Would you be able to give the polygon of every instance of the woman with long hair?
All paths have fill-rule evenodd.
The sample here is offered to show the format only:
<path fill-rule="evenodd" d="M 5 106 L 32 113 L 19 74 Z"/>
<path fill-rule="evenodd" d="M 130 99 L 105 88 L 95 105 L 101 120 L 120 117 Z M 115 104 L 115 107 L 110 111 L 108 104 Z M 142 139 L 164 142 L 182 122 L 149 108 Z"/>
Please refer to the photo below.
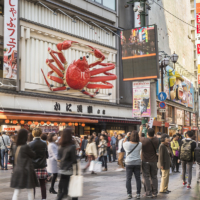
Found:
<path fill-rule="evenodd" d="M 90 165 L 91 161 L 96 159 L 97 157 L 97 149 L 95 140 L 94 136 L 91 136 L 87 145 L 86 150 L 86 154 L 88 158 L 88 163 L 84 169 L 83 171 L 85 172 L 86 170 Z M 94 174 L 94 171 L 92 171 L 92 174 Z"/>
<path fill-rule="evenodd" d="M 21 189 L 27 189 L 28 193 L 28 200 L 33 200 L 34 198 L 34 189 L 35 187 L 39 187 L 39 185 L 36 174 L 35 173 L 32 161 L 36 154 L 32 151 L 29 145 L 27 145 L 28 131 L 25 129 L 20 129 L 18 133 L 18 138 L 17 136 L 16 144 L 17 148 L 15 153 L 15 157 L 14 162 L 15 160 L 15 165 L 11 179 L 11 183 L 10 187 L 15 188 L 12 200 L 18 200 L 19 192 L 20 194 Z"/>
<path fill-rule="evenodd" d="M 72 138 L 73 133 L 71 128 L 67 127 L 69 128 L 64 129 L 63 132 L 59 141 L 58 158 L 60 164 L 60 168 L 59 172 L 61 175 L 59 185 L 59 190 L 57 200 L 59 200 L 63 199 L 65 195 L 68 195 L 68 189 L 69 185 L 70 177 L 73 173 L 73 164 L 76 164 L 77 162 L 76 151 L 76 146 L 74 141 Z M 78 198 L 72 198 L 72 200 L 78 200 Z"/>
<path fill-rule="evenodd" d="M 57 159 L 58 151 L 58 147 L 56 143 L 55 143 L 57 139 L 57 134 L 55 133 L 50 133 L 48 137 L 48 143 L 49 141 L 48 148 L 49 158 L 47 160 L 47 169 L 48 173 L 51 173 L 52 175 L 51 186 L 49 190 L 50 193 L 57 194 L 57 193 L 54 189 L 54 185 L 58 174 Z"/>

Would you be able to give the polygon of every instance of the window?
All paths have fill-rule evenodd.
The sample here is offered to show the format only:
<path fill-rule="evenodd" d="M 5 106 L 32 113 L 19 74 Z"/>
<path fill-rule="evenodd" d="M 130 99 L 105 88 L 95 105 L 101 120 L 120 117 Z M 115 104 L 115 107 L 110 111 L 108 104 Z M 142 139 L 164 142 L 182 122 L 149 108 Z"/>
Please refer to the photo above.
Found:
<path fill-rule="evenodd" d="M 91 0 L 102 5 L 110 9 L 115 10 L 116 10 L 116 0 Z"/>

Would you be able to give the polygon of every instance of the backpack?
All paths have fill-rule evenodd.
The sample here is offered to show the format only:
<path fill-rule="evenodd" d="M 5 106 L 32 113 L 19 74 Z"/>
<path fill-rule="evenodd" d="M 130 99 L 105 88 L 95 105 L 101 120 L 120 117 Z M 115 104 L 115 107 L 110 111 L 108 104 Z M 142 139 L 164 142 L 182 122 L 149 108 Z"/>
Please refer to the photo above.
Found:
<path fill-rule="evenodd" d="M 190 161 L 191 159 L 192 154 L 191 149 L 191 144 L 193 141 L 188 142 L 185 140 L 183 140 L 183 143 L 181 147 L 180 158 L 180 160 L 186 161 Z"/>
<path fill-rule="evenodd" d="M 197 164 L 198 163 L 200 163 L 200 147 L 196 147 L 194 151 Z"/>

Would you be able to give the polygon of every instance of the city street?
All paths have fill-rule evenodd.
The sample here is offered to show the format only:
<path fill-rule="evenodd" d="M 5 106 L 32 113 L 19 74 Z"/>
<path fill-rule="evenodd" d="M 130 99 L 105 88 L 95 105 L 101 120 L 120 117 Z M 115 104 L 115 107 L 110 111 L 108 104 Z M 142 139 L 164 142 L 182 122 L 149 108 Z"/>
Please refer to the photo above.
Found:
<path fill-rule="evenodd" d="M 125 172 L 115 172 L 116 167 L 117 167 L 116 163 L 109 163 L 107 172 L 103 172 L 96 175 L 92 175 L 89 173 L 84 174 L 84 194 L 82 198 L 79 199 L 83 200 L 123 200 L 127 199 L 125 184 L 126 179 Z M 172 192 L 168 195 L 158 194 L 157 200 L 162 200 L 166 199 L 175 200 L 187 200 L 191 199 L 195 194 L 194 189 L 196 184 L 195 177 L 195 166 L 193 172 L 192 190 L 188 190 L 182 186 L 182 182 L 180 174 L 170 175 L 169 188 Z M 1 195 L 0 200 L 12 200 L 13 189 L 9 187 L 10 184 L 11 170 L 6 171 L 0 171 L 0 193 Z M 27 200 L 27 193 L 24 189 L 20 196 L 19 200 Z M 48 191 L 47 196 L 47 200 L 55 200 L 57 196 L 50 194 Z M 36 191 L 36 196 L 35 200 L 40 200 L 41 198 L 40 190 L 38 187 Z M 135 179 L 133 178 L 132 182 L 133 188 L 133 194 L 135 193 L 136 189 Z M 55 189 L 57 190 L 58 181 L 56 182 Z M 49 188 L 50 184 L 49 182 L 46 187 Z M 144 193 L 144 189 L 142 189 L 142 196 Z M 141 197 L 141 199 L 146 199 L 145 197 Z M 86 163 L 82 162 L 82 166 Z M 159 178 L 159 185 L 160 183 L 160 176 Z"/>

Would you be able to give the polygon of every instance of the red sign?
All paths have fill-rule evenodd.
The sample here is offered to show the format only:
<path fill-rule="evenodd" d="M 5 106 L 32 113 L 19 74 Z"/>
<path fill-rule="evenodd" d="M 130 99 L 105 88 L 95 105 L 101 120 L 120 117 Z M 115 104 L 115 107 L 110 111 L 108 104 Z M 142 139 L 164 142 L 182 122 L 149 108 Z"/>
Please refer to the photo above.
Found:
<path fill-rule="evenodd" d="M 200 44 L 197 44 L 197 54 L 200 54 Z"/>
<path fill-rule="evenodd" d="M 200 24 L 197 24 L 197 34 L 200 34 Z"/>
<path fill-rule="evenodd" d="M 198 75 L 198 83 L 200 86 L 200 75 Z"/>

